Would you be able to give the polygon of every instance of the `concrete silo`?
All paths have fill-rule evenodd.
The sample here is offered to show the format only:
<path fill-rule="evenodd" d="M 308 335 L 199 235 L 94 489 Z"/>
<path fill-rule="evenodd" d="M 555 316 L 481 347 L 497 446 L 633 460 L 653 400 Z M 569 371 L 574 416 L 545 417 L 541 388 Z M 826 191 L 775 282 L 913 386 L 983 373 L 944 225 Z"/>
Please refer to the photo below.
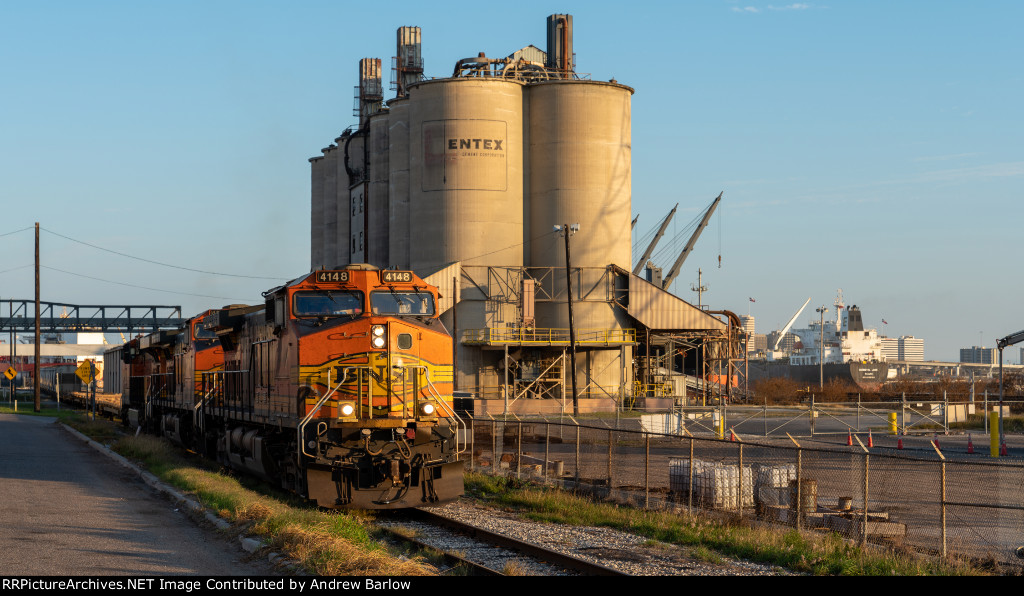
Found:
<path fill-rule="evenodd" d="M 324 240 L 326 223 L 324 216 L 323 173 L 324 162 L 322 155 L 308 159 L 311 165 L 311 218 L 310 225 L 311 265 L 312 270 L 318 269 L 324 266 Z"/>
<path fill-rule="evenodd" d="M 390 181 L 389 160 L 389 112 L 381 111 L 370 116 L 368 136 L 368 178 L 366 205 L 367 210 L 366 223 L 366 233 L 367 241 L 365 262 L 385 269 L 393 264 L 389 257 L 389 185 Z"/>
<path fill-rule="evenodd" d="M 492 79 L 452 78 L 420 82 L 409 89 L 409 163 L 410 179 L 409 202 L 411 267 L 421 275 L 429 275 L 458 260 L 467 265 L 497 264 L 515 266 L 523 265 L 523 86 L 521 82 Z"/>
<path fill-rule="evenodd" d="M 388 230 L 389 264 L 400 269 L 410 269 L 410 223 L 409 202 L 410 184 L 409 161 L 409 100 L 400 97 L 389 104 L 390 111 L 388 140 L 389 144 L 388 212 L 389 220 Z"/>

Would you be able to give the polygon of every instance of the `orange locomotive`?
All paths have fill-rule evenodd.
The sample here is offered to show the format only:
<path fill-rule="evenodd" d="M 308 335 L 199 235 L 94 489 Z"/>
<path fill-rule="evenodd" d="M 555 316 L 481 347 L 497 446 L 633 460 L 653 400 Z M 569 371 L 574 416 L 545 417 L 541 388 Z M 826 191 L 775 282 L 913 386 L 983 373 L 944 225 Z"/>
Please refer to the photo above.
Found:
<path fill-rule="evenodd" d="M 315 272 L 264 293 L 264 306 L 234 306 L 206 312 L 188 322 L 187 333 L 155 333 L 139 340 L 148 345 L 127 358 L 128 366 L 151 376 L 146 383 L 137 383 L 128 408 L 149 428 L 218 459 L 225 464 L 280 483 L 324 507 L 393 508 L 415 507 L 454 499 L 463 493 L 462 422 L 452 409 L 452 339 L 438 319 L 437 290 L 409 271 L 380 270 L 368 265 L 352 265 L 345 269 Z"/>

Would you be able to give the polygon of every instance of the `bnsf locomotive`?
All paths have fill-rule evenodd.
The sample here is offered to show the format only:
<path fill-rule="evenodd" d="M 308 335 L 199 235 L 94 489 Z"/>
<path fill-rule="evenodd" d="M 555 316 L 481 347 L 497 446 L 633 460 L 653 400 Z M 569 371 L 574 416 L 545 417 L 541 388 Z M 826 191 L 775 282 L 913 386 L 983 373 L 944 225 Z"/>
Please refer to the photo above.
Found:
<path fill-rule="evenodd" d="M 452 408 L 452 339 L 438 319 L 437 290 L 409 271 L 380 270 L 368 265 L 352 265 L 342 270 L 321 270 L 265 292 L 263 306 L 233 306 L 207 311 L 189 320 L 182 330 L 157 332 L 132 340 L 119 348 L 119 377 L 125 420 L 211 457 L 230 467 L 261 476 L 328 508 L 410 508 L 454 499 L 463 493 L 463 424 Z"/>

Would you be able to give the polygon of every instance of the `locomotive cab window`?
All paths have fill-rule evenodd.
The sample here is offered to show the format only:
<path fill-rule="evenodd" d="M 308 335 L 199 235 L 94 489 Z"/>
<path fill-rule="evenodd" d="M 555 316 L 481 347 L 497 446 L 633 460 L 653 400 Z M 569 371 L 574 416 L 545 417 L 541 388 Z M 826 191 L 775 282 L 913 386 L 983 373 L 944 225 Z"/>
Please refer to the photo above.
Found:
<path fill-rule="evenodd" d="M 295 293 L 293 299 L 293 314 L 297 317 L 335 317 L 342 316 L 355 317 L 361 315 L 363 311 L 363 293 L 355 291 L 305 291 Z"/>
<path fill-rule="evenodd" d="M 215 332 L 209 329 L 202 327 L 202 323 L 198 323 L 194 325 L 194 339 L 198 340 L 201 339 L 217 339 L 217 336 Z"/>
<path fill-rule="evenodd" d="M 433 294 L 426 292 L 388 292 L 381 291 L 371 293 L 371 303 L 373 315 L 387 315 L 432 316 L 435 311 Z"/>

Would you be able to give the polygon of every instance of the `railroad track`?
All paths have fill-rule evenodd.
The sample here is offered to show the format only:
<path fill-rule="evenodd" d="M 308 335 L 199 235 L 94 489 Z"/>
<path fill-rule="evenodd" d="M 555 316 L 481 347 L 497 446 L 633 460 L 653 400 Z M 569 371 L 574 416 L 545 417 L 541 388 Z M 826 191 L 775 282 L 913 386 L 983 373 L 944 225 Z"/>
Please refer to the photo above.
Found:
<path fill-rule="evenodd" d="M 599 564 L 563 554 L 541 546 L 512 538 L 423 509 L 397 512 L 387 520 L 378 520 L 378 526 L 399 539 L 443 553 L 447 565 L 451 568 L 461 565 L 473 575 L 590 575 L 596 576 L 629 575 L 624 572 Z"/>

